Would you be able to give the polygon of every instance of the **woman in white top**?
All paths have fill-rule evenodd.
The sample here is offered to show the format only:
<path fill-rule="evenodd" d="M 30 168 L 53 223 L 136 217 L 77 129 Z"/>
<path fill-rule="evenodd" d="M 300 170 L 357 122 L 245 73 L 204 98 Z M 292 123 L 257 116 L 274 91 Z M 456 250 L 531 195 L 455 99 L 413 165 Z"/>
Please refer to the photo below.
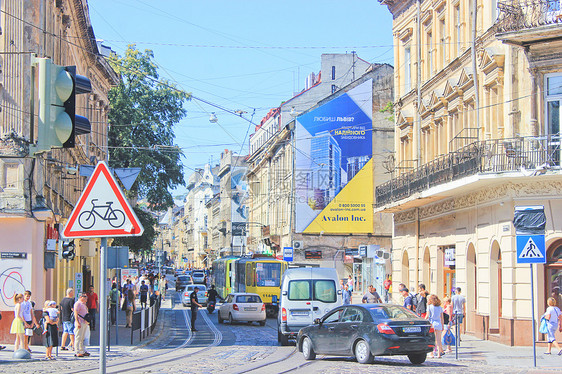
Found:
<path fill-rule="evenodd" d="M 432 325 L 435 335 L 435 346 L 437 349 L 437 357 L 440 358 L 444 353 L 441 342 L 441 337 L 443 329 L 444 324 L 443 317 L 443 309 L 441 306 L 441 302 L 437 295 L 431 294 L 427 300 L 428 307 L 427 312 L 427 318 Z M 430 355 L 430 357 L 434 357 L 434 355 Z"/>
<path fill-rule="evenodd" d="M 552 297 L 547 299 L 548 308 L 543 316 L 548 320 L 548 328 L 547 341 L 548 341 L 546 354 L 551 354 L 552 344 L 559 350 L 558 355 L 562 355 L 562 350 L 560 346 L 556 340 L 555 335 L 556 331 L 559 326 L 562 330 L 562 313 L 560 309 L 556 306 L 556 299 Z"/>

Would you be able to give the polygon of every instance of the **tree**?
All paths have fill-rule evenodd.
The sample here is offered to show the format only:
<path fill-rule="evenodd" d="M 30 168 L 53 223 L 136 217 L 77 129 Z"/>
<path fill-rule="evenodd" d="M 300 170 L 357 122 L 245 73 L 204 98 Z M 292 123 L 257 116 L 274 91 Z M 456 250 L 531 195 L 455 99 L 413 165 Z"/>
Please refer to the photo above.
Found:
<path fill-rule="evenodd" d="M 190 95 L 178 89 L 172 84 L 159 78 L 157 67 L 153 61 L 153 52 L 149 50 L 142 52 L 130 44 L 122 57 L 112 53 L 109 61 L 114 70 L 121 76 L 121 82 L 109 91 L 110 111 L 108 116 L 110 125 L 108 136 L 110 166 L 123 168 L 140 167 L 141 171 L 135 183 L 129 192 L 129 196 L 145 198 L 154 210 L 160 211 L 173 206 L 173 197 L 168 190 L 185 184 L 182 165 L 180 159 L 183 153 L 174 143 L 175 136 L 173 127 L 187 114 L 183 106 L 184 102 L 190 99 Z"/>
<path fill-rule="evenodd" d="M 131 251 L 137 253 L 150 252 L 157 235 L 155 228 L 158 222 L 156 218 L 154 218 L 152 214 L 144 210 L 137 206 L 133 207 L 133 208 L 144 229 L 143 235 L 135 237 L 119 237 L 115 238 L 112 244 L 114 246 L 128 246 Z"/>

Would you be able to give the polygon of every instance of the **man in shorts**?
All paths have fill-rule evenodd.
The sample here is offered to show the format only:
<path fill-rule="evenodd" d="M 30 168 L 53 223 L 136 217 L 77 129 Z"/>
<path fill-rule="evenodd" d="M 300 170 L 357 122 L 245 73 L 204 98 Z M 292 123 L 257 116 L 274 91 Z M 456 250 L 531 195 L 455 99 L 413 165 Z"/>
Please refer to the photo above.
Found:
<path fill-rule="evenodd" d="M 29 344 L 31 339 L 32 334 L 32 330 L 35 326 L 39 326 L 37 322 L 35 317 L 33 307 L 34 309 L 34 303 L 30 300 L 31 296 L 31 291 L 27 290 L 24 293 L 24 300 L 21 305 L 22 313 L 24 320 L 24 326 L 26 330 L 26 335 L 25 333 L 23 344 L 24 342 L 24 348 L 30 352 Z M 31 334 L 27 334 L 28 331 L 31 331 Z"/>
<path fill-rule="evenodd" d="M 61 318 L 63 326 L 63 331 L 61 345 L 61 350 L 74 350 L 74 330 L 73 311 L 75 302 L 74 295 L 74 291 L 71 287 L 66 290 L 66 296 L 62 299 L 60 303 L 61 313 Z M 69 336 L 70 344 L 68 347 L 65 345 L 67 336 L 68 338 Z"/>

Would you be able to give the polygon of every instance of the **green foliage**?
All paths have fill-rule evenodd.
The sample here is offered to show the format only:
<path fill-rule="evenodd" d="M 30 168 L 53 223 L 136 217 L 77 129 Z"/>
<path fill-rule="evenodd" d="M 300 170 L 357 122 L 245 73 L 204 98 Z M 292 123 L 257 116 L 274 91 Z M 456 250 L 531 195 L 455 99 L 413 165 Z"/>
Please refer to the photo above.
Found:
<path fill-rule="evenodd" d="M 379 112 L 384 113 L 388 113 L 391 115 L 385 119 L 394 122 L 394 109 L 393 102 L 391 101 L 389 101 L 384 108 L 380 109 Z"/>
<path fill-rule="evenodd" d="M 144 252 L 150 252 L 157 235 L 155 227 L 158 223 L 157 219 L 153 217 L 151 213 L 143 210 L 137 206 L 132 207 L 144 228 L 143 236 L 131 237 L 119 237 L 115 238 L 112 245 L 115 246 L 128 246 L 131 252 L 136 254 Z"/>
<path fill-rule="evenodd" d="M 109 59 L 111 66 L 121 77 L 121 82 L 108 93 L 111 109 L 108 116 L 110 125 L 108 137 L 110 166 L 126 168 L 131 167 L 142 167 L 141 171 L 128 196 L 145 198 L 154 210 L 163 210 L 173 205 L 173 198 L 168 190 L 185 184 L 181 160 L 182 152 L 174 143 L 174 126 L 187 114 L 183 106 L 184 102 L 190 99 L 190 95 L 176 88 L 165 80 L 159 79 L 157 67 L 153 61 L 153 52 L 149 50 L 142 52 L 130 44 L 123 57 L 113 54 Z"/>

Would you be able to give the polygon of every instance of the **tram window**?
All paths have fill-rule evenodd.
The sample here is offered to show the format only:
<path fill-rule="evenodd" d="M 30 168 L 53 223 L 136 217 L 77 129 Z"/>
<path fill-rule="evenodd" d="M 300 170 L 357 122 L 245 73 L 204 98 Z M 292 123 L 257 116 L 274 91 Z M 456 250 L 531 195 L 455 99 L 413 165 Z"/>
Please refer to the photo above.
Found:
<path fill-rule="evenodd" d="M 289 282 L 288 299 L 291 300 L 311 300 L 310 289 L 310 280 L 295 280 Z"/>
<path fill-rule="evenodd" d="M 264 287 L 279 287 L 281 279 L 281 263 L 265 262 L 261 263 L 257 262 L 256 265 L 256 282 L 257 286 Z"/>
<path fill-rule="evenodd" d="M 247 264 L 246 265 L 246 286 L 253 286 L 253 281 L 252 272 L 253 274 L 252 268 L 250 263 L 249 263 Z"/>

